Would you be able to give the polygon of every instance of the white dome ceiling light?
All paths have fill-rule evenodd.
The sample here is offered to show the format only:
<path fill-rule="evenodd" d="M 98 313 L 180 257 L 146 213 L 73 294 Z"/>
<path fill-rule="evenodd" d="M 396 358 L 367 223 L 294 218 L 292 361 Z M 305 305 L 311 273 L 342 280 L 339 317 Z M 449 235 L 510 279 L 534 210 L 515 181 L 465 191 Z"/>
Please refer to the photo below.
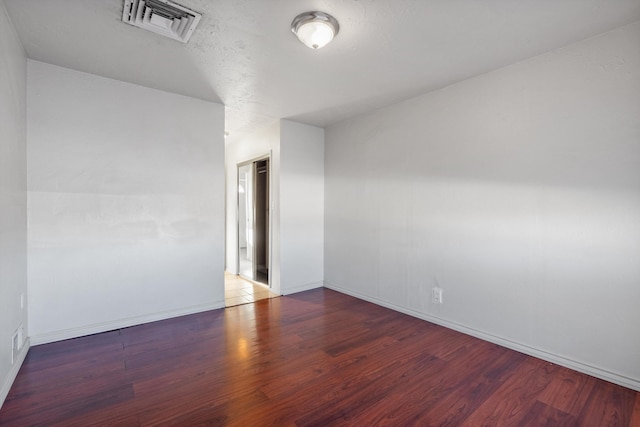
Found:
<path fill-rule="evenodd" d="M 292 32 L 297 36 L 299 40 L 307 46 L 313 49 L 318 49 L 323 47 L 329 43 L 339 32 L 339 25 L 337 20 L 327 13 L 316 11 L 302 13 L 295 17 L 291 25 Z"/>

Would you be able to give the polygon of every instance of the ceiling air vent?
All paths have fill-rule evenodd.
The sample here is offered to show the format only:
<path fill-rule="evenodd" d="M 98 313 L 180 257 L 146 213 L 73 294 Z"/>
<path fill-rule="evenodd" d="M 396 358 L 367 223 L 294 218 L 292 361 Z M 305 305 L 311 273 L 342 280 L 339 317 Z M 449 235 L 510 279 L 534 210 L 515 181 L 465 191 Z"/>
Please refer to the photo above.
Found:
<path fill-rule="evenodd" d="M 182 42 L 187 43 L 201 18 L 202 15 L 176 3 L 166 0 L 124 0 L 123 21 L 130 24 Z"/>

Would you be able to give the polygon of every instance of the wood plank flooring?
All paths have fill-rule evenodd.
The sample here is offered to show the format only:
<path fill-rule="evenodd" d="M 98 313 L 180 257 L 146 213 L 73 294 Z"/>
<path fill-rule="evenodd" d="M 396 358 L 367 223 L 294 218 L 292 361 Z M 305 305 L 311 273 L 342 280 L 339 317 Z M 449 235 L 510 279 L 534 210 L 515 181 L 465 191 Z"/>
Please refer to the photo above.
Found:
<path fill-rule="evenodd" d="M 640 426 L 640 393 L 326 289 L 320 289 L 282 297 L 35 347 L 31 349 L 0 413 L 1 426 L 206 426 L 327 426 L 338 425 L 371 426 Z"/>

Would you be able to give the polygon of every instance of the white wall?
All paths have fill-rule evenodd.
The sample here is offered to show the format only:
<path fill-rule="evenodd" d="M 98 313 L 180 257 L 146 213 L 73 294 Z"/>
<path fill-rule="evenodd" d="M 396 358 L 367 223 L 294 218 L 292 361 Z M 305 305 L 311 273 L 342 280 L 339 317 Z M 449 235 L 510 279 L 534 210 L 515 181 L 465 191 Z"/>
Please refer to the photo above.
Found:
<path fill-rule="evenodd" d="M 273 291 L 284 295 L 323 286 L 324 174 L 324 130 L 317 127 L 295 123 L 287 120 L 281 120 L 264 130 L 246 138 L 230 140 L 226 144 L 227 202 L 227 229 L 226 268 L 230 272 L 237 275 L 237 164 L 271 153 L 271 258 L 270 281 Z"/>
<path fill-rule="evenodd" d="M 325 276 L 327 286 L 557 362 L 640 390 L 640 262 L 640 22 L 605 34 L 336 125 L 326 129 Z M 438 283 L 444 290 L 444 305 L 433 305 L 429 291 Z"/>
<path fill-rule="evenodd" d="M 28 349 L 27 341 L 12 364 L 12 336 L 22 326 L 26 336 L 27 326 L 27 307 L 21 308 L 21 295 L 27 295 L 26 209 L 27 205 L 26 188 L 26 55 L 5 10 L 4 2 L 0 1 L 0 408 L 3 403 L 16 376 Z"/>
<path fill-rule="evenodd" d="M 224 175 L 224 106 L 28 60 L 28 254 L 30 334 L 34 343 L 41 343 L 214 308 L 223 307 Z"/>
<path fill-rule="evenodd" d="M 285 120 L 281 120 L 281 162 L 280 179 L 281 233 L 280 237 L 281 247 L 281 279 L 282 287 L 287 294 L 306 290 L 323 286 L 324 270 L 324 129 Z"/>

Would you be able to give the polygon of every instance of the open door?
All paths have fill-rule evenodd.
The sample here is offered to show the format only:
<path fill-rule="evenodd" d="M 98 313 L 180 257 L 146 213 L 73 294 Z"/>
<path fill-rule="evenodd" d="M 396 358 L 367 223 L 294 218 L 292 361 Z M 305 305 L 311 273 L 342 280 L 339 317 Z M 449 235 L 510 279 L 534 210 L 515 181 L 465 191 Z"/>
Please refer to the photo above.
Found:
<path fill-rule="evenodd" d="M 269 201 L 270 175 L 269 158 L 263 158 L 238 165 L 238 271 L 241 276 L 254 281 L 269 285 L 270 247 L 270 222 Z"/>

